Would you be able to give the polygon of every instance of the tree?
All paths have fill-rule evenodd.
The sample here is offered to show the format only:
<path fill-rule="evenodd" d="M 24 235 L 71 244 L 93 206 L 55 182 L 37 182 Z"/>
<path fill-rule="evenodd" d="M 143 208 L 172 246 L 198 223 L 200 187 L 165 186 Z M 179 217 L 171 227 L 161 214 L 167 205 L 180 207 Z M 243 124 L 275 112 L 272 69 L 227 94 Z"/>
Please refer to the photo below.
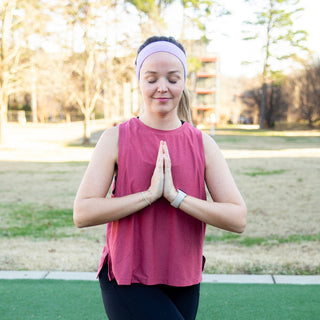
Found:
<path fill-rule="evenodd" d="M 243 104 L 247 106 L 248 107 L 244 110 L 246 114 L 253 118 L 253 115 L 256 114 L 256 111 L 261 103 L 261 96 L 262 98 L 261 92 L 261 88 L 255 86 L 249 90 L 245 90 L 245 91 L 241 93 L 240 98 Z"/>
<path fill-rule="evenodd" d="M 0 144 L 4 142 L 4 137 L 5 127 L 7 120 L 7 112 L 9 96 L 13 90 L 14 82 L 13 78 L 15 73 L 15 67 L 17 67 L 19 63 L 18 51 L 14 44 L 12 36 L 12 31 L 14 19 L 14 10 L 16 6 L 16 1 L 11 0 L 2 1 L 3 3 L 0 14 L 1 14 L 1 18 L 0 33 L 1 37 L 0 58 Z"/>
<path fill-rule="evenodd" d="M 320 121 L 320 63 L 319 61 L 313 65 L 307 65 L 301 76 L 299 76 L 297 80 L 297 84 L 299 88 L 299 110 L 302 118 L 308 121 L 309 126 L 313 127 L 315 122 Z"/>
<path fill-rule="evenodd" d="M 290 88 L 290 83 L 289 78 L 283 77 L 277 81 L 273 81 L 270 85 L 270 96 L 267 110 L 266 111 L 266 116 L 265 116 L 267 127 L 271 128 L 275 126 L 276 121 L 285 121 L 287 118 L 287 114 L 292 103 L 294 98 L 292 94 L 288 94 L 289 86 Z"/>
<path fill-rule="evenodd" d="M 40 82 L 47 78 L 40 77 L 44 67 L 43 59 L 38 60 L 44 56 L 40 39 L 46 39 L 48 36 L 46 25 L 50 19 L 46 12 L 47 8 L 47 4 L 41 1 L 33 0 L 23 0 L 25 1 L 20 1 L 19 10 L 23 11 L 23 21 L 20 29 L 19 30 L 22 46 L 24 47 L 23 54 L 23 61 L 20 61 L 20 65 L 24 63 L 27 67 L 20 73 L 23 80 L 23 83 L 18 90 L 25 92 L 30 93 L 31 100 L 32 122 L 36 123 L 38 120 L 38 100 L 39 90 L 41 86 Z"/>
<path fill-rule="evenodd" d="M 289 60 L 296 63 L 300 63 L 303 61 L 302 56 L 308 51 L 304 44 L 307 38 L 307 32 L 303 30 L 294 30 L 294 19 L 296 15 L 304 9 L 297 6 L 300 0 L 274 0 L 262 1 L 245 0 L 259 5 L 259 11 L 255 12 L 255 21 L 246 21 L 246 24 L 251 27 L 250 30 L 246 30 L 247 35 L 243 40 L 255 40 L 259 38 L 263 40 L 263 48 L 264 56 L 262 76 L 262 96 L 260 108 L 260 117 L 259 122 L 260 128 L 264 128 L 266 124 L 267 98 L 267 90 L 268 84 L 278 77 L 283 70 L 283 62 Z"/>
<path fill-rule="evenodd" d="M 137 0 L 129 0 L 125 2 L 133 5 L 137 10 L 139 17 L 140 23 L 139 23 L 141 31 L 142 37 L 145 38 L 155 33 L 163 31 L 165 25 L 162 14 L 167 5 L 171 4 L 175 0 L 149 0 L 145 1 Z"/>
<path fill-rule="evenodd" d="M 201 39 L 204 42 L 209 42 L 208 38 L 206 34 L 207 31 L 208 19 L 214 15 L 216 17 L 220 17 L 231 13 L 222 6 L 218 1 L 196 0 L 198 1 L 190 0 L 180 0 L 183 8 L 183 25 L 181 29 L 181 34 L 180 38 L 185 39 L 189 37 L 184 33 L 184 30 L 188 30 L 191 26 L 200 33 Z"/>
<path fill-rule="evenodd" d="M 97 20 L 102 14 L 102 10 L 107 8 L 101 5 L 99 1 L 77 0 L 72 0 L 67 3 L 67 9 L 64 16 L 67 20 L 68 25 L 73 28 L 76 26 L 80 28 L 82 32 L 83 46 L 83 50 L 79 53 L 74 52 L 73 42 L 72 44 L 71 53 L 67 61 L 70 84 L 68 88 L 70 92 L 70 97 L 69 102 L 73 101 L 79 106 L 84 118 L 83 125 L 83 144 L 90 144 L 90 135 L 89 121 L 94 110 L 97 102 L 101 97 L 103 85 L 102 84 L 101 74 L 99 73 L 98 64 L 99 55 L 102 51 L 101 47 L 107 41 L 99 41 L 95 32 L 97 31 Z"/>
<path fill-rule="evenodd" d="M 181 30 L 180 40 L 187 39 L 187 35 L 183 34 L 185 29 L 190 30 L 190 27 L 200 32 L 202 39 L 207 41 L 206 34 L 206 27 L 208 22 L 208 18 L 212 15 L 213 10 L 217 16 L 219 16 L 230 13 L 217 1 L 199 0 L 149 0 L 145 1 L 135 0 L 128 0 L 127 2 L 135 6 L 140 16 L 140 25 L 143 38 L 149 36 L 158 32 L 163 33 L 166 29 L 166 25 L 164 21 L 165 11 L 170 5 L 177 2 L 181 5 L 182 13 L 182 21 L 183 19 Z"/>
<path fill-rule="evenodd" d="M 7 113 L 8 103 L 10 95 L 20 92 L 32 90 L 32 84 L 29 88 L 26 83 L 33 83 L 24 80 L 26 74 L 32 74 L 33 63 L 31 61 L 32 51 L 30 48 L 29 37 L 36 31 L 39 35 L 42 28 L 42 23 L 45 19 L 45 15 L 40 9 L 41 2 L 34 0 L 4 0 L 0 9 L 0 97 L 0 144 L 5 142 L 5 128 L 7 121 Z"/>

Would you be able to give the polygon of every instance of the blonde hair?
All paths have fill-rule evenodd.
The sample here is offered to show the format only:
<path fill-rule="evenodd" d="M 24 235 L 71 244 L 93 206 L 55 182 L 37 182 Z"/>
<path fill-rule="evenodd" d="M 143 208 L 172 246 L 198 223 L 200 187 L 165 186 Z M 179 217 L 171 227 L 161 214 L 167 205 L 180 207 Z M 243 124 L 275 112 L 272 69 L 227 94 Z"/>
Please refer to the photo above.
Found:
<path fill-rule="evenodd" d="M 185 88 L 184 87 L 181 98 L 178 105 L 177 113 L 180 120 L 183 120 L 188 122 L 192 124 L 192 114 L 191 110 L 189 93 L 187 89 Z"/>

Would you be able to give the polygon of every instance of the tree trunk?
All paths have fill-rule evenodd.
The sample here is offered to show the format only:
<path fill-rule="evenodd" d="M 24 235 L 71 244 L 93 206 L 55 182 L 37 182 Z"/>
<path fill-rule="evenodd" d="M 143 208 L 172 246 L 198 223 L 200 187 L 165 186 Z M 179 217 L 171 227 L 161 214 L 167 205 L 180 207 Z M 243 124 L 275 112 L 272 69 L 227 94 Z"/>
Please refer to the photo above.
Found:
<path fill-rule="evenodd" d="M 84 129 L 83 134 L 83 140 L 82 144 L 85 145 L 89 145 L 90 143 L 90 137 L 91 135 L 89 125 L 90 118 L 90 114 L 86 113 L 84 113 L 83 128 Z"/>
<path fill-rule="evenodd" d="M 7 114 L 8 102 L 8 98 L 4 92 L 1 92 L 0 101 L 0 145 L 4 144 L 5 142 L 5 129 L 7 122 Z"/>
<path fill-rule="evenodd" d="M 10 0 L 3 3 L 1 7 L 2 13 L 2 23 L 0 26 L 0 32 L 1 36 L 0 43 L 0 102 L 0 144 L 5 144 L 5 137 L 4 137 L 7 120 L 8 99 L 7 88 L 9 76 L 9 69 L 7 57 L 8 57 L 11 42 L 10 39 L 10 35 L 12 24 L 13 16 L 13 12 L 16 5 L 16 0 Z"/>
<path fill-rule="evenodd" d="M 262 86 L 262 96 L 260 110 L 260 119 L 259 123 L 260 129 L 264 129 L 265 127 L 265 120 L 267 104 L 267 85 L 265 81 Z"/>
<path fill-rule="evenodd" d="M 132 114 L 131 109 L 132 102 L 131 101 L 131 86 L 129 82 L 124 82 L 123 85 L 123 113 L 124 119 L 128 119 L 130 118 Z"/>
<path fill-rule="evenodd" d="M 4 119 L 4 115 L 1 109 L 0 124 L 0 145 L 3 145 L 4 143 L 4 136 L 5 130 L 4 128 L 6 124 L 4 120 L 2 119 Z"/>
<path fill-rule="evenodd" d="M 271 84 L 271 88 L 270 99 L 268 105 L 268 107 L 265 114 L 265 122 L 267 126 L 267 128 L 271 128 L 274 127 L 274 111 L 275 103 L 278 103 L 278 109 L 279 107 L 279 102 L 276 97 L 277 93 L 275 88 L 274 88 L 273 84 Z"/>
<path fill-rule="evenodd" d="M 37 123 L 38 122 L 37 111 L 37 93 L 36 86 L 37 76 L 36 69 L 33 65 L 32 71 L 32 75 L 31 94 L 31 101 L 32 117 L 32 121 L 33 123 Z"/>
<path fill-rule="evenodd" d="M 110 96 L 109 92 L 110 90 L 108 85 L 104 84 L 103 89 L 103 105 L 104 115 L 104 119 L 106 123 L 110 120 L 110 115 L 109 100 L 108 100 Z"/>

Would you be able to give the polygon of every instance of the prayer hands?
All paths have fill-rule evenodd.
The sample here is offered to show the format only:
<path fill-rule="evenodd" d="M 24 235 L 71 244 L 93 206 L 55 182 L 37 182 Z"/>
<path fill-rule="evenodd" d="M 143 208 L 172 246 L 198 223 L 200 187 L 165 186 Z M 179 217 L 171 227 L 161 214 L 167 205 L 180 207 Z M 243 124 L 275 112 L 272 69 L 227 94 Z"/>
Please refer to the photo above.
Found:
<path fill-rule="evenodd" d="M 176 188 L 174 187 L 171 170 L 171 161 L 167 145 L 165 141 L 160 141 L 160 145 L 159 147 L 155 170 L 151 179 L 151 184 L 148 190 L 148 192 L 151 198 L 151 203 L 158 199 L 162 196 L 167 199 L 170 203 L 174 200 L 177 194 Z"/>

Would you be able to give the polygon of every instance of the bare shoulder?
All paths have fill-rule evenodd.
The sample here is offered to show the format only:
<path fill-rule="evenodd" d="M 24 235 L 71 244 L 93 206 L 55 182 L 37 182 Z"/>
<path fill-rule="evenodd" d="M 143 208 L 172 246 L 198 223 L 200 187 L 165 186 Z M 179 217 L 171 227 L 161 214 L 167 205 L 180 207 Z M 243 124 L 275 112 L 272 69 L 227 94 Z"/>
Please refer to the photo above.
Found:
<path fill-rule="evenodd" d="M 219 157 L 221 154 L 221 152 L 219 147 L 215 141 L 211 136 L 206 133 L 203 132 L 202 134 L 204 149 L 206 159 L 214 157 L 218 155 Z"/>
<path fill-rule="evenodd" d="M 204 147 L 208 146 L 212 145 L 210 146 L 215 145 L 217 147 L 218 147 L 216 143 L 212 137 L 208 134 L 204 132 L 202 132 L 203 142 L 204 143 Z"/>
<path fill-rule="evenodd" d="M 98 197 L 105 197 L 110 187 L 114 173 L 115 165 L 117 164 L 118 148 L 118 128 L 114 127 L 104 131 L 100 137 L 93 152 L 87 168 L 78 191 L 77 197 L 83 198 Z"/>
<path fill-rule="evenodd" d="M 108 155 L 108 157 L 112 158 L 116 161 L 118 153 L 119 133 L 119 128 L 120 127 L 116 126 L 107 129 L 103 132 L 99 139 L 95 148 L 94 154 L 101 156 L 102 155 Z"/>
<path fill-rule="evenodd" d="M 101 141 L 105 142 L 109 141 L 110 142 L 116 140 L 114 141 L 118 142 L 119 136 L 119 126 L 114 126 L 105 130 L 102 134 L 100 138 Z"/>

